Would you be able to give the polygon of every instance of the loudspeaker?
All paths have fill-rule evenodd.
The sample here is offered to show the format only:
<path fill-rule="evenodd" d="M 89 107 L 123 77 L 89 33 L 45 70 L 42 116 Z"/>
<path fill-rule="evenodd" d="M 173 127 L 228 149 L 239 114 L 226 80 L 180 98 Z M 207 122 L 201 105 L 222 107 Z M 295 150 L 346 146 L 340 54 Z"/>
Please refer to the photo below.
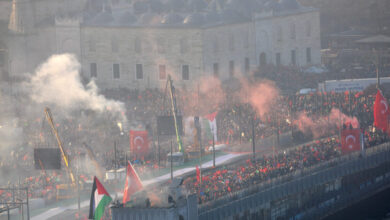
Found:
<path fill-rule="evenodd" d="M 174 136 L 176 135 L 176 131 L 174 121 L 174 117 L 172 116 L 158 116 L 157 119 L 157 131 L 158 135 L 163 135 Z M 183 129 L 182 120 L 182 116 L 176 116 L 178 128 L 178 131 L 179 135 L 183 135 Z"/>
<path fill-rule="evenodd" d="M 57 169 L 61 169 L 61 154 L 60 149 L 56 148 L 35 148 L 34 151 L 34 155 L 35 169 L 39 169 L 39 170 L 43 169 L 48 170 Z"/>

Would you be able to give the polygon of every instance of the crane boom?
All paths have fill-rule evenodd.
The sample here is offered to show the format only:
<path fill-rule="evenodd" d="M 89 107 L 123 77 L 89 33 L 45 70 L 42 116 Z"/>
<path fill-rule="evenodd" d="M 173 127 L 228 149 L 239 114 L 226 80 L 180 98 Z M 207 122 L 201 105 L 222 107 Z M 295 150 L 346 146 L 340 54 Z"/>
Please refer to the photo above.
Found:
<path fill-rule="evenodd" d="M 104 178 L 104 173 L 103 173 L 102 169 L 98 163 L 94 153 L 93 152 L 91 147 L 85 143 L 83 143 L 83 146 L 86 150 L 88 155 L 96 169 L 97 177 L 100 179 Z"/>
<path fill-rule="evenodd" d="M 62 155 L 65 165 L 71 180 L 73 185 L 77 184 L 76 183 L 75 178 L 73 174 L 70 165 L 69 167 L 69 162 L 68 157 L 63 147 L 56 128 L 55 128 L 53 120 L 50 109 L 47 106 L 44 110 L 45 112 L 46 118 L 48 121 L 49 125 L 50 125 L 56 139 Z"/>
<path fill-rule="evenodd" d="M 175 90 L 170 75 L 168 75 L 169 90 L 171 101 L 172 113 L 173 115 L 175 128 L 177 140 L 178 146 L 180 152 L 183 152 L 182 143 L 182 141 L 178 130 L 177 117 L 177 110 L 175 92 L 174 94 Z"/>

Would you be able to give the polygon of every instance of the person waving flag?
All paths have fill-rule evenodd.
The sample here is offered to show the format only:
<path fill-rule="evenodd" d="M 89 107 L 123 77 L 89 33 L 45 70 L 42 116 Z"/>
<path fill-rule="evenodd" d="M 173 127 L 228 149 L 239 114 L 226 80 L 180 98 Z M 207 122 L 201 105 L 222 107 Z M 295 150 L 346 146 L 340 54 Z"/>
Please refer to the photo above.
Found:
<path fill-rule="evenodd" d="M 135 170 L 129 161 L 128 162 L 126 178 L 125 186 L 124 190 L 123 199 L 123 203 L 124 207 L 127 201 L 128 202 L 130 200 L 130 196 L 134 193 L 142 189 L 143 188 L 142 183 Z"/>
<path fill-rule="evenodd" d="M 387 100 L 386 99 L 383 95 L 381 91 L 378 88 L 374 105 L 374 123 L 375 127 L 382 129 L 382 131 L 386 132 L 388 129 L 388 118 L 390 114 L 390 112 Z"/>
<path fill-rule="evenodd" d="M 112 201 L 112 199 L 106 190 L 100 182 L 95 175 L 94 179 L 91 196 L 90 204 L 89 219 L 99 220 L 103 217 L 106 206 Z"/>

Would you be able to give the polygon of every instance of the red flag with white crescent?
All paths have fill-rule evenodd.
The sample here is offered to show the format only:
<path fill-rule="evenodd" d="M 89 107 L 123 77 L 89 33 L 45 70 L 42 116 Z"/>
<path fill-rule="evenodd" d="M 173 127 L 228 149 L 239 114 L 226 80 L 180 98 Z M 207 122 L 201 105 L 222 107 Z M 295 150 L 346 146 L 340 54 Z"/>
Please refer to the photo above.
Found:
<path fill-rule="evenodd" d="M 198 166 L 196 166 L 196 175 L 197 183 L 201 182 L 200 181 L 200 170 Z"/>
<path fill-rule="evenodd" d="M 125 203 L 130 200 L 130 196 L 143 188 L 142 183 L 136 172 L 130 162 L 128 162 L 127 170 L 126 179 L 123 197 L 123 204 L 127 204 Z"/>
<path fill-rule="evenodd" d="M 342 145 L 341 149 L 343 154 L 346 154 L 352 152 L 361 150 L 361 140 L 360 129 L 346 129 L 342 131 L 341 136 L 341 145 Z"/>
<path fill-rule="evenodd" d="M 382 131 L 386 132 L 388 129 L 388 119 L 390 112 L 388 103 L 386 99 L 382 94 L 380 90 L 377 91 L 375 102 L 374 105 L 374 123 L 375 127 L 382 129 Z"/>
<path fill-rule="evenodd" d="M 130 130 L 130 150 L 132 153 L 132 154 L 137 156 L 138 157 L 143 157 L 147 155 L 149 151 L 149 144 L 148 137 L 148 133 L 145 129 L 145 131 L 138 131 Z"/>

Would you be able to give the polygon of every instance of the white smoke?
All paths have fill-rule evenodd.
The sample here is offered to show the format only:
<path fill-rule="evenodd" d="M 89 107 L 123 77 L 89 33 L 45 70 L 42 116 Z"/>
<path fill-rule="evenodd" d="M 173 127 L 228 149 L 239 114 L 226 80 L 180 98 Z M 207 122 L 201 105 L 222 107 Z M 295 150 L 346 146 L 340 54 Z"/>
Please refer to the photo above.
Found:
<path fill-rule="evenodd" d="M 120 116 L 123 121 L 124 118 L 125 108 L 123 103 L 116 101 L 107 99 L 102 95 L 98 95 L 98 89 L 94 81 L 91 81 L 88 85 L 84 86 L 81 81 L 80 73 L 80 64 L 77 60 L 74 55 L 68 54 L 52 55 L 45 63 L 38 67 L 34 75 L 32 75 L 29 81 L 26 85 L 27 89 L 32 92 L 30 95 L 32 100 L 38 103 L 53 105 L 57 106 L 65 112 L 69 112 L 77 110 L 90 110 L 101 113 L 107 111 L 116 116 Z"/>

